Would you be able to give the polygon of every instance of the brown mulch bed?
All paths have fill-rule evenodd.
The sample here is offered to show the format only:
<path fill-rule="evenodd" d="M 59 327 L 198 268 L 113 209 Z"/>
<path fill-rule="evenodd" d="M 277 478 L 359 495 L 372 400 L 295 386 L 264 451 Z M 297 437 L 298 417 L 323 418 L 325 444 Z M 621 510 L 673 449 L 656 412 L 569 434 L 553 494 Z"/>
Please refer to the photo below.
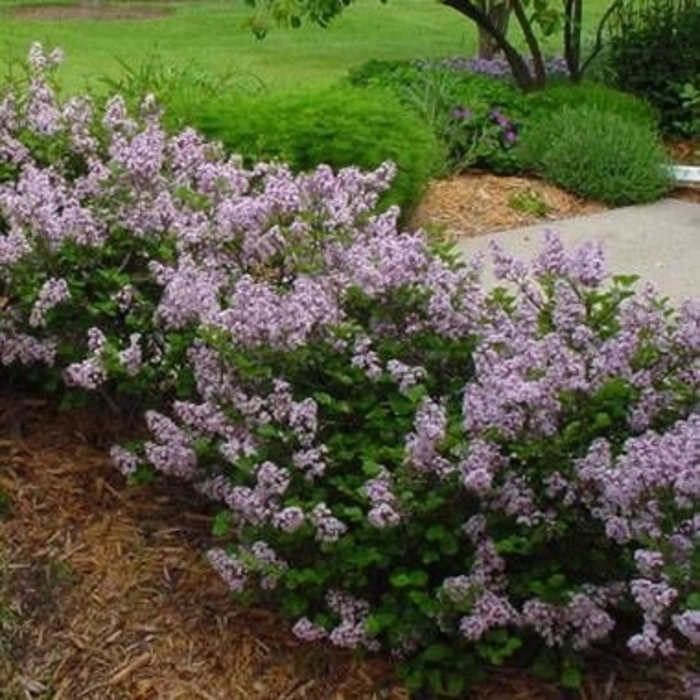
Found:
<path fill-rule="evenodd" d="M 605 204 L 580 198 L 534 177 L 516 176 L 503 177 L 488 173 L 471 172 L 432 183 L 412 220 L 412 225 L 436 228 L 450 238 L 476 236 L 491 232 L 541 223 L 546 223 L 581 215 L 597 213 L 610 209 Z M 700 203 L 700 186 L 675 187 L 669 196 L 687 201 Z"/>
<path fill-rule="evenodd" d="M 525 176 L 505 177 L 487 173 L 471 172 L 432 183 L 414 217 L 413 224 L 439 226 L 448 237 L 472 237 L 488 232 L 565 218 L 587 213 L 603 211 L 607 208 L 603 203 L 587 201 L 540 180 Z M 531 208 L 546 209 L 546 213 L 539 214 L 534 211 L 528 211 L 528 202 L 532 202 Z M 525 202 L 519 208 L 518 202 Z"/>

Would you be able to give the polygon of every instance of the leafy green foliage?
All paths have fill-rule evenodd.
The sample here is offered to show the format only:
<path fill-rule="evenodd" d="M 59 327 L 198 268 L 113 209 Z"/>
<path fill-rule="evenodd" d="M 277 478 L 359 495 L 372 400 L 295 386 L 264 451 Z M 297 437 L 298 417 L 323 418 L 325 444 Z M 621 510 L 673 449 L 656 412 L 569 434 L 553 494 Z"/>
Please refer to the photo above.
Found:
<path fill-rule="evenodd" d="M 354 165 L 367 169 L 375 168 L 388 159 L 397 163 L 398 173 L 390 190 L 384 198 L 384 206 L 398 204 L 407 217 L 418 202 L 428 181 L 442 168 L 444 152 L 428 127 L 415 115 L 405 109 L 392 95 L 380 90 L 360 90 L 347 87 L 335 87 L 320 91 L 302 92 L 286 95 L 271 95 L 250 99 L 225 99 L 201 104 L 190 116 L 191 124 L 210 138 L 221 141 L 229 151 L 242 155 L 248 164 L 261 160 L 278 159 L 287 163 L 296 171 L 307 171 L 322 163 L 337 168 Z"/>
<path fill-rule="evenodd" d="M 682 136 L 689 137 L 700 137 L 700 78 L 697 83 L 687 82 L 680 84 L 677 83 L 673 85 L 681 101 L 683 112 L 679 117 L 672 122 L 673 129 Z"/>
<path fill-rule="evenodd" d="M 660 111 L 662 128 L 667 132 L 686 134 L 697 115 L 683 97 L 684 85 L 697 83 L 700 71 L 700 3 L 696 0 L 627 0 L 619 9 L 609 30 L 603 65 L 608 80 L 617 87 L 644 97 Z"/>
<path fill-rule="evenodd" d="M 529 187 L 518 191 L 511 195 L 508 200 L 508 206 L 521 213 L 533 215 L 540 218 L 546 216 L 551 210 L 551 208 L 539 193 Z"/>
<path fill-rule="evenodd" d="M 432 130 L 448 151 L 446 167 L 449 172 L 458 172 L 470 167 L 479 167 L 503 173 L 516 171 L 518 167 L 513 148 L 517 140 L 518 125 L 524 112 L 525 100 L 522 94 L 509 82 L 429 63 L 389 62 L 370 61 L 351 73 L 348 78 L 352 84 L 386 88 L 392 90 L 405 105 L 416 112 Z"/>
<path fill-rule="evenodd" d="M 615 114 L 592 107 L 564 107 L 552 114 L 544 114 L 524 128 L 520 156 L 524 163 L 547 179 L 574 193 L 615 205 L 653 201 L 668 191 L 671 185 L 670 176 L 665 168 L 666 158 L 663 147 L 654 131 L 647 126 L 632 122 Z"/>
<path fill-rule="evenodd" d="M 659 118 L 658 111 L 643 98 L 600 83 L 586 81 L 576 84 L 562 84 L 550 86 L 544 90 L 532 93 L 527 96 L 526 103 L 528 124 L 562 108 L 593 108 L 597 110 L 612 113 L 629 122 L 651 128 L 657 125 Z"/>

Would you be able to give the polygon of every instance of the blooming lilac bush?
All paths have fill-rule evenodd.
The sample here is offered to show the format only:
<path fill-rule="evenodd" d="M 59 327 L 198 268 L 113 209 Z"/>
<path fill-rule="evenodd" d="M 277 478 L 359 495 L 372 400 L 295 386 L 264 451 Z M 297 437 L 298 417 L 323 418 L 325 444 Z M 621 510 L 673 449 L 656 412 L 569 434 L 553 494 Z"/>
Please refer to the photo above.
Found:
<path fill-rule="evenodd" d="M 148 414 L 154 438 L 143 447 L 148 461 L 163 473 L 193 480 L 202 492 L 222 502 L 236 537 L 231 550 L 213 549 L 209 558 L 234 591 L 256 590 L 294 619 L 299 637 L 355 648 L 388 648 L 407 658 L 411 683 L 432 682 L 437 690 L 457 692 L 462 679 L 485 660 L 495 664 L 535 641 L 566 656 L 622 637 L 636 653 L 671 654 L 676 645 L 696 643 L 697 512 L 700 421 L 697 417 L 699 308 L 688 303 L 674 315 L 650 292 L 634 297 L 620 280 L 607 290 L 600 251 L 588 246 L 568 256 L 553 235 L 530 270 L 496 250 L 497 272 L 517 286 L 517 294 L 484 295 L 474 269 L 462 268 L 431 254 L 421 236 L 398 233 L 385 216 L 345 240 L 325 239 L 293 278 L 243 279 L 202 316 L 202 332 L 190 351 L 199 393 L 198 401 L 173 403 L 171 414 Z M 117 455 L 128 472 L 136 467 L 134 456 Z"/>
<path fill-rule="evenodd" d="M 224 290 L 242 276 L 287 275 L 280 251 L 291 240 L 300 241 L 294 254 L 303 258 L 327 232 L 349 229 L 368 215 L 390 178 L 389 166 L 367 176 L 351 168 L 335 177 L 326 167 L 311 175 L 295 177 L 284 165 L 259 165 L 249 170 L 189 129 L 169 137 L 161 127 L 158 107 L 147 97 L 138 116 L 129 114 L 120 96 L 113 97 L 99 114 L 88 98 L 73 98 L 62 104 L 50 86 L 51 70 L 59 56 L 47 57 L 37 44 L 30 51 L 27 92 L 7 91 L 0 104 L 0 283 L 6 304 L 0 330 L 0 361 L 4 365 L 40 363 L 53 367 L 53 386 L 60 375 L 71 386 L 108 391 L 114 399 L 125 393 L 155 396 L 187 391 L 189 373 L 184 354 L 200 314 L 216 301 L 208 296 L 216 283 Z M 156 309 L 160 295 L 176 301 Z"/>
<path fill-rule="evenodd" d="M 500 664 L 509 656 L 560 655 L 569 683 L 576 682 L 576 664 L 590 647 L 624 641 L 633 652 L 662 657 L 697 642 L 698 511 L 700 309 L 689 302 L 674 313 L 649 290 L 634 296 L 623 278 L 607 286 L 601 251 L 590 245 L 568 255 L 553 234 L 530 268 L 495 250 L 496 272 L 518 290 L 485 295 L 477 271 L 434 254 L 420 234 L 398 233 L 389 215 L 371 218 L 350 236 L 326 237 L 297 265 L 258 280 L 243 276 L 200 315 L 200 334 L 189 351 L 199 396 L 148 416 L 153 435 L 142 454 L 161 473 L 191 480 L 199 490 L 224 504 L 220 533 L 232 528 L 232 546 L 212 550 L 208 557 L 234 592 L 254 592 L 292 618 L 297 636 L 350 648 L 390 650 L 401 657 L 409 685 L 457 695 L 485 663 Z M 137 467 L 138 457 L 119 451 L 114 456 L 128 473 Z M 166 319 L 174 298 L 163 298 L 160 314 Z"/>
<path fill-rule="evenodd" d="M 600 250 L 590 245 L 568 254 L 553 234 L 529 267 L 494 249 L 496 273 L 510 285 L 488 294 L 479 280 L 479 263 L 462 264 L 419 233 L 399 232 L 395 209 L 376 215 L 375 205 L 393 170 L 387 165 L 373 173 L 325 168 L 297 177 L 281 165 L 261 164 L 247 171 L 190 131 L 167 138 L 149 101 L 140 117 L 130 117 L 116 98 L 100 118 L 56 102 L 39 84 L 25 101 L 3 101 L 0 134 L 3 181 L 0 185 L 0 267 L 7 301 L 0 346 L 2 363 L 37 360 L 55 363 L 65 380 L 91 389 L 113 384 L 117 396 L 151 389 L 161 405 L 145 414 L 151 437 L 138 447 L 114 447 L 113 459 L 127 475 L 147 468 L 190 483 L 222 506 L 214 527 L 231 543 L 209 551 L 209 560 L 235 593 L 279 606 L 301 639 L 397 655 L 409 686 L 455 696 L 485 668 L 514 656 L 530 664 L 558 657 L 568 683 L 576 682 L 576 668 L 590 647 L 624 642 L 635 653 L 663 657 L 698 643 L 700 604 L 694 584 L 700 576 L 700 417 L 700 307 L 689 302 L 674 311 L 649 290 L 634 295 L 627 280 L 607 278 Z M 31 100 L 42 93 L 43 113 Z"/>

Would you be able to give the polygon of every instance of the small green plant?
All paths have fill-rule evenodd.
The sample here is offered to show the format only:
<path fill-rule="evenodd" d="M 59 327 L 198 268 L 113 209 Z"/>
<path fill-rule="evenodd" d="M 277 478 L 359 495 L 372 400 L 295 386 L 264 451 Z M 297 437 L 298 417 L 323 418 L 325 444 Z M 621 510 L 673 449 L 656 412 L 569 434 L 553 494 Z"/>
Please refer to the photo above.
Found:
<path fill-rule="evenodd" d="M 44 569 L 45 582 L 47 589 L 62 588 L 70 588 L 78 582 L 79 578 L 78 574 L 69 563 L 61 559 L 52 559 L 46 562 Z"/>
<path fill-rule="evenodd" d="M 447 169 L 451 172 L 459 172 L 471 167 L 479 167 L 503 173 L 517 171 L 518 165 L 513 156 L 513 148 L 517 141 L 518 124 L 522 111 L 522 97 L 512 86 L 501 80 L 437 67 L 428 66 L 421 71 L 413 82 L 404 85 L 399 91 L 400 97 L 408 104 L 415 108 L 431 126 L 438 137 L 446 146 L 448 153 Z"/>
<path fill-rule="evenodd" d="M 523 144 L 519 154 L 522 160 L 546 179 L 580 196 L 599 200 L 614 205 L 622 205 L 652 201 L 660 197 L 670 189 L 671 181 L 666 165 L 667 158 L 662 144 L 653 130 L 640 124 L 631 123 L 618 115 L 587 106 L 565 108 L 536 120 L 523 131 Z"/>
<path fill-rule="evenodd" d="M 547 204 L 541 195 L 530 187 L 527 187 L 511 195 L 508 200 L 508 206 L 521 213 L 535 216 L 540 218 L 548 215 L 551 210 L 551 206 Z"/>
<path fill-rule="evenodd" d="M 672 125 L 675 131 L 679 134 L 686 137 L 700 137 L 700 83 L 687 82 L 680 84 L 673 84 L 673 88 L 676 90 L 682 106 L 683 112 L 682 117 L 673 121 Z"/>
<path fill-rule="evenodd" d="M 518 126 L 524 113 L 524 97 L 510 84 L 502 79 L 476 74 L 463 69 L 430 63 L 386 62 L 370 62 L 350 75 L 350 81 L 356 85 L 380 86 L 393 91 L 405 105 L 415 111 L 431 129 L 447 150 L 446 171 L 459 172 L 471 167 L 478 167 L 503 173 L 516 171 L 520 167 L 514 157 Z"/>
<path fill-rule="evenodd" d="M 518 137 L 518 124 L 497 108 L 468 108 L 460 105 L 453 108 L 443 127 L 442 137 L 449 149 L 449 158 L 448 163 L 450 171 L 460 172 L 474 166 L 500 173 L 516 172 L 521 165 L 515 156 Z"/>

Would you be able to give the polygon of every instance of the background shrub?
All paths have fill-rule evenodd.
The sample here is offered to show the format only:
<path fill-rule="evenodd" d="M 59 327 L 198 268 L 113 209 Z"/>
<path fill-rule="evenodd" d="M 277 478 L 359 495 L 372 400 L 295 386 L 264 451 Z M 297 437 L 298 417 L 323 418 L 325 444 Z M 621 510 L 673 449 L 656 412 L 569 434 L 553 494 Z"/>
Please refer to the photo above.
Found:
<path fill-rule="evenodd" d="M 389 191 L 381 201 L 384 206 L 399 204 L 406 218 L 418 202 L 429 180 L 442 169 L 445 159 L 444 151 L 428 126 L 387 91 L 355 89 L 351 87 L 339 86 L 318 91 L 283 95 L 268 95 L 250 99 L 225 99 L 200 105 L 191 116 L 192 125 L 208 137 L 222 142 L 228 151 L 241 154 L 249 165 L 260 160 L 280 159 L 296 171 L 307 171 L 323 163 L 336 169 L 352 165 L 372 170 L 387 160 L 396 162 L 398 173 Z"/>
<path fill-rule="evenodd" d="M 629 122 L 652 128 L 657 127 L 659 120 L 659 113 L 646 99 L 601 83 L 589 82 L 575 83 L 564 83 L 531 93 L 527 97 L 527 108 L 528 122 L 535 121 L 564 107 L 578 108 L 583 107 L 591 107 L 597 110 L 615 114 Z"/>
<path fill-rule="evenodd" d="M 220 98 L 222 94 L 246 96 L 261 94 L 265 89 L 264 83 L 253 75 L 248 73 L 234 73 L 214 74 L 191 62 L 181 67 L 168 63 L 161 57 L 155 54 L 136 64 L 121 63 L 124 72 L 116 78 L 103 78 L 102 83 L 108 98 L 116 94 L 121 95 L 131 110 L 137 111 L 146 95 L 153 94 L 164 108 L 163 125 L 172 130 L 178 130 L 190 125 L 193 112 L 196 106 Z"/>
<path fill-rule="evenodd" d="M 619 10 L 610 26 L 603 69 L 612 85 L 644 97 L 660 111 L 662 127 L 668 132 L 684 133 L 686 124 L 693 119 L 692 108 L 684 102 L 681 92 L 688 83 L 700 89 L 700 2 L 696 0 L 628 0 Z"/>
<path fill-rule="evenodd" d="M 447 170 L 458 173 L 469 167 L 480 167 L 503 173 L 516 171 L 519 166 L 514 157 L 513 147 L 517 141 L 517 130 L 525 111 L 524 96 L 509 81 L 475 73 L 459 64 L 392 62 L 371 61 L 352 72 L 348 78 L 352 84 L 387 88 L 395 93 L 403 104 L 415 111 L 444 145 L 447 151 Z"/>
<path fill-rule="evenodd" d="M 671 183 L 670 176 L 665 168 L 666 158 L 663 146 L 654 131 L 646 125 L 632 122 L 622 116 L 590 106 L 582 105 L 575 107 L 565 107 L 550 114 L 544 114 L 530 123 L 524 131 L 520 153 L 523 162 L 547 179 L 578 195 L 600 200 L 613 205 L 622 205 L 653 201 L 669 190 Z"/>

